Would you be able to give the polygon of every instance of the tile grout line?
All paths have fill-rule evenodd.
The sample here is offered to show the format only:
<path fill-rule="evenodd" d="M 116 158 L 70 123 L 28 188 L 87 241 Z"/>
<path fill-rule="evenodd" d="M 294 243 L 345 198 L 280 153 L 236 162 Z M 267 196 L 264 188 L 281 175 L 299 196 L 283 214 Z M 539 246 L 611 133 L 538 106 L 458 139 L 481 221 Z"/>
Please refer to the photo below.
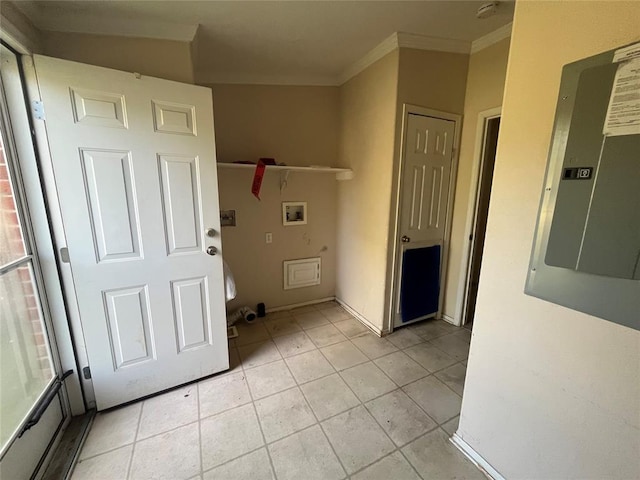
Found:
<path fill-rule="evenodd" d="M 127 469 L 126 477 L 128 480 L 131 476 L 131 472 L 133 464 L 133 459 L 135 454 L 136 446 L 138 441 L 138 437 L 140 429 L 142 416 L 144 408 L 146 401 L 143 401 L 141 405 L 136 428 L 132 450 Z"/>
<path fill-rule="evenodd" d="M 264 448 L 266 449 L 266 443 L 265 445 L 261 445 L 248 451 L 237 457 L 234 457 L 206 470 L 203 471 L 202 475 L 203 475 L 219 468 L 220 467 L 227 465 L 235 461 L 239 460 L 260 450 Z"/>
<path fill-rule="evenodd" d="M 237 457 L 234 457 L 206 470 L 203 467 L 202 475 L 223 466 L 240 459 L 241 458 L 256 452 L 263 448 L 267 449 L 266 441 L 264 444 L 252 449 Z M 244 407 L 254 402 L 252 399 L 247 402 L 221 411 L 203 418 L 202 420 L 214 417 L 221 414 L 228 412 L 237 408 Z M 241 371 L 233 373 L 231 372 L 225 376 L 238 375 L 242 375 L 247 388 L 250 398 L 252 398 L 249 386 L 246 380 L 246 375 L 240 362 L 238 365 L 240 367 Z M 240 361 L 239 353 L 236 351 L 236 352 Z M 254 413 L 256 413 L 256 417 L 258 417 L 256 412 L 254 407 Z M 263 436 L 263 441 L 265 441 L 264 434 Z M 237 350 L 237 344 L 234 348 Z M 258 422 L 259 424 L 259 417 Z"/>
<path fill-rule="evenodd" d="M 296 385 L 291 386 L 279 391 L 260 398 L 255 400 L 251 400 L 245 403 L 220 411 L 208 416 L 201 419 L 202 420 L 208 419 L 214 417 L 227 413 L 238 408 L 246 406 L 251 403 L 257 401 L 261 401 L 275 396 L 288 391 L 292 390 L 299 387 L 305 397 L 304 392 L 301 387 L 309 384 L 319 380 L 325 379 L 330 376 L 338 374 L 339 375 L 340 371 L 335 371 L 333 372 L 328 374 L 309 381 L 308 382 L 298 383 L 293 376 Z M 319 423 L 326 421 L 356 408 L 360 405 L 367 407 L 358 397 L 348 384 L 344 380 L 340 375 L 341 379 L 345 384 L 349 390 L 359 402 L 359 405 L 354 406 L 334 414 L 318 422 Z M 368 403 L 378 399 L 384 396 L 399 390 L 406 394 L 403 389 L 406 386 L 433 375 L 431 374 L 426 376 L 421 378 L 404 386 L 398 386 L 394 383 L 397 386 L 392 391 L 381 394 L 371 398 L 365 403 Z M 457 417 L 460 414 L 457 414 L 443 422 L 439 423 L 418 405 L 415 405 L 423 412 L 431 419 L 432 419 L 438 428 L 445 424 Z M 286 435 L 276 440 L 269 442 L 265 441 L 265 445 L 270 445 L 274 443 L 283 439 L 287 438 L 292 435 L 310 427 L 304 427 L 304 428 L 295 432 Z M 150 437 L 143 439 L 152 438 L 170 432 L 196 422 L 190 422 L 190 423 L 156 434 Z M 373 363 L 370 359 L 368 361 L 355 366 L 363 365 L 365 363 Z M 407 393 L 407 395 L 414 404 L 415 402 Z M 250 390 L 249 386 L 247 385 L 248 390 Z M 309 351 L 304 353 L 310 353 Z M 239 456 L 234 458 L 240 458 Z M 247 455 L 244 454 L 240 456 Z"/>
<path fill-rule="evenodd" d="M 198 429 L 198 438 L 199 446 L 198 444 L 199 461 L 200 465 L 199 472 L 201 479 L 204 473 L 203 464 L 203 451 L 201 422 L 202 418 L 201 419 L 200 396 L 199 388 L 201 383 L 197 381 L 196 386 L 197 407 Z"/>
<path fill-rule="evenodd" d="M 398 449 L 394 441 L 389 436 L 385 430 L 371 413 L 364 403 L 352 388 L 345 380 L 341 374 L 329 360 L 319 348 L 320 353 L 324 356 L 328 362 L 336 371 L 336 373 L 341 380 L 360 404 L 331 416 L 318 423 L 328 442 L 342 466 L 348 478 L 362 470 L 363 470 L 392 454 Z M 395 448 L 386 455 L 363 467 L 362 469 L 355 472 L 349 473 L 337 453 L 326 432 L 322 423 L 343 414 L 358 408 L 359 407 L 363 407 L 365 411 L 379 427 L 383 433 Z M 343 371 L 355 367 L 359 365 L 363 365 L 369 362 L 377 368 L 379 369 L 371 359 L 354 344 L 353 344 L 349 338 L 348 340 L 356 350 L 363 354 L 368 359 L 368 362 L 364 362 L 342 370 Z M 388 392 L 369 400 L 371 401 L 392 392 Z M 387 376 L 387 377 L 393 384 L 397 386 L 397 384 Z M 399 387 L 393 390 L 394 391 L 400 389 Z M 302 394 L 306 397 L 301 388 Z M 386 376 L 385 372 L 382 373 Z M 311 409 L 314 414 L 316 413 Z"/>
<path fill-rule="evenodd" d="M 376 423 L 383 431 L 388 438 L 387 433 L 377 420 L 371 413 L 365 404 L 355 393 L 351 387 L 344 379 L 341 373 L 351 368 L 368 363 L 370 363 L 379 370 L 397 387 L 390 391 L 367 400 L 367 403 L 398 390 L 406 395 L 404 388 L 425 378 L 432 376 L 440 383 L 444 385 L 456 395 L 462 397 L 451 387 L 437 376 L 438 373 L 458 365 L 462 365 L 466 360 L 468 363 L 468 355 L 464 358 L 458 361 L 455 357 L 451 357 L 457 362 L 437 370 L 429 371 L 410 356 L 411 360 L 419 365 L 428 373 L 426 376 L 404 385 L 400 385 L 396 382 L 383 370 L 376 363 L 376 361 L 390 355 L 401 352 L 407 355 L 406 350 L 415 346 L 426 343 L 430 347 L 442 352 L 447 355 L 450 356 L 447 352 L 440 347 L 431 343 L 431 340 L 448 336 L 453 336 L 460 331 L 448 332 L 442 335 L 432 338 L 428 340 L 416 334 L 420 338 L 421 342 L 401 348 L 389 340 L 389 343 L 398 350 L 376 358 L 371 358 L 362 351 L 352 340 L 370 333 L 366 331 L 350 337 L 340 330 L 334 324 L 349 320 L 349 318 L 344 318 L 334 322 L 330 319 L 328 324 L 321 325 L 311 328 L 316 328 L 330 325 L 337 329 L 344 338 L 337 342 L 322 346 L 318 346 L 309 336 L 304 328 L 290 333 L 275 336 L 267 327 L 263 325 L 268 337 L 262 340 L 247 344 L 272 342 L 281 358 L 276 360 L 252 367 L 246 369 L 240 355 L 239 347 L 236 342 L 229 346 L 229 351 L 234 350 L 238 357 L 238 365 L 244 376 L 246 383 L 246 371 L 282 360 L 287 370 L 294 381 L 295 386 L 259 399 L 267 398 L 295 388 L 302 393 L 303 398 L 307 406 L 315 419 L 316 423 L 291 433 L 270 443 L 267 443 L 258 413 L 252 391 L 247 382 L 247 389 L 251 399 L 248 403 L 252 403 L 254 412 L 258 421 L 263 440 L 263 445 L 255 449 L 213 467 L 213 469 L 247 455 L 253 453 L 263 447 L 267 450 L 273 475 L 275 475 L 275 470 L 268 446 L 317 425 L 319 425 L 334 454 L 345 471 L 344 465 L 337 454 L 315 412 L 311 407 L 307 398 L 301 387 L 307 384 L 335 374 L 340 378 L 358 401 L 358 405 L 344 411 L 331 416 L 322 421 L 326 421 L 356 408 L 363 406 L 368 415 L 372 417 Z M 321 356 L 328 362 L 333 372 L 306 382 L 299 382 L 293 374 L 287 360 L 313 351 L 319 351 Z M 368 360 L 341 370 L 337 369 L 322 350 L 323 348 L 327 348 L 347 341 Z M 310 350 L 285 357 L 278 346 L 275 342 L 275 338 L 285 335 L 299 334 L 304 333 L 304 337 L 310 340 L 314 347 Z M 127 474 L 127 478 L 131 477 L 133 462 L 136 451 L 136 445 L 140 442 L 172 431 L 190 425 L 188 423 L 163 432 L 160 432 L 144 439 L 139 439 L 141 425 L 141 421 L 146 401 L 143 401 L 138 415 L 138 419 L 132 447 L 132 451 L 128 461 Z M 384 459 L 399 450 L 406 460 L 406 456 L 400 450 L 425 435 L 439 428 L 447 435 L 450 435 L 442 426 L 460 416 L 459 413 L 441 423 L 434 421 L 437 426 L 433 429 L 399 447 L 389 438 L 395 447 L 394 450 L 350 475 L 353 475 Z M 196 392 L 197 412 L 200 458 L 200 475 L 204 474 L 203 462 L 201 422 L 204 418 L 201 418 L 200 397 L 199 386 L 200 382 L 194 382 L 196 385 Z M 205 418 L 209 418 L 248 404 L 243 404 L 217 412 Z M 94 458 L 105 454 L 126 446 L 126 444 L 120 446 L 85 459 Z M 296 317 L 292 314 L 287 317 L 280 318 L 286 318 L 301 328 Z M 241 372 L 234 372 L 232 371 L 220 376 L 222 378 L 228 375 L 233 375 Z M 428 418 L 432 417 L 417 404 L 415 405 L 426 414 Z M 462 341 L 468 344 L 465 339 L 458 335 Z M 411 401 L 415 404 L 414 398 L 408 397 Z M 323 314 L 318 309 L 318 314 Z M 305 313 L 310 313 L 313 311 L 306 311 Z M 414 470 L 413 464 L 409 462 Z M 329 319 L 325 315 L 324 319 Z"/>
<path fill-rule="evenodd" d="M 169 433 L 181 428 L 192 424 L 198 421 L 213 417 L 230 411 L 236 408 L 247 405 L 256 400 L 251 400 L 246 403 L 222 410 L 206 417 L 181 425 L 171 429 L 157 433 L 143 439 L 137 440 L 137 437 L 139 433 L 139 426 L 141 422 L 142 410 L 142 404 L 141 407 L 141 411 L 139 415 L 138 424 L 136 432 L 136 438 L 133 442 L 118 446 L 101 452 L 86 458 L 82 460 L 87 460 L 93 458 L 112 452 L 120 448 L 137 443 L 140 441 L 144 441 L 164 434 Z M 312 350 L 288 357 L 284 358 L 262 365 L 256 367 L 252 367 L 248 370 L 256 369 L 260 366 L 268 365 L 280 361 L 284 361 L 286 365 L 286 360 L 306 353 L 310 353 L 317 350 L 327 361 L 332 368 L 333 372 L 306 382 L 298 382 L 292 374 L 294 382 L 300 387 L 309 383 L 326 378 L 337 373 L 344 382 L 344 378 L 339 374 L 344 371 L 366 363 L 371 363 L 381 370 L 375 363 L 375 360 L 372 360 L 365 356 L 367 360 L 363 362 L 338 371 L 324 354 L 321 349 L 316 347 Z M 391 392 L 389 392 L 376 396 L 366 402 L 370 402 L 390 393 L 397 390 L 402 390 L 405 395 L 404 388 L 425 378 L 432 376 L 441 383 L 448 388 L 459 397 L 462 397 L 436 376 L 436 374 L 454 366 L 463 364 L 466 360 L 461 360 L 453 364 L 432 372 L 423 377 L 405 385 L 400 385 L 391 379 L 391 381 L 398 387 Z M 281 391 L 273 393 L 259 399 L 260 401 L 296 387 L 293 387 L 287 388 Z M 357 407 L 353 407 L 326 418 L 322 421 L 328 420 Z M 438 424 L 434 419 L 435 422 L 441 427 L 452 420 L 459 416 L 459 414 L 457 414 L 443 422 Z M 218 378 L 222 378 L 233 375 L 240 374 L 242 372 L 229 372 Z M 355 398 L 364 406 L 362 402 L 353 391 L 349 385 L 345 382 L 350 391 L 354 394 Z M 399 351 L 380 357 L 379 356 L 376 360 L 395 353 Z M 199 381 L 196 386 L 198 390 L 198 400 L 199 398 Z M 431 418 L 422 408 L 418 405 L 421 410 Z M 244 374 L 246 379 L 246 372 L 242 368 Z M 291 434 L 281 438 L 285 438 L 293 434 Z M 410 396 L 409 398 L 415 403 L 415 402 Z M 250 390 L 249 386 L 247 385 L 248 390 Z M 338 343 L 346 343 L 344 341 Z M 430 370 L 424 369 L 428 372 Z M 354 345 L 356 349 L 358 348 Z M 265 442 L 265 444 L 269 444 Z M 231 347 L 234 348 L 238 347 Z"/>
<path fill-rule="evenodd" d="M 268 446 L 260 418 L 258 414 L 257 409 L 251 388 L 247 379 L 246 371 L 243 364 L 242 359 L 240 359 L 240 366 L 243 372 L 244 377 L 251 400 L 251 404 L 260 430 L 263 442 L 262 448 L 263 446 L 266 452 L 269 459 L 271 470 L 272 475 L 277 479 L 277 475 L 270 452 Z"/>
<path fill-rule="evenodd" d="M 322 424 L 318 418 L 315 412 L 311 406 L 303 390 L 295 377 L 291 371 L 286 361 L 285 360 L 285 364 L 290 374 L 296 383 L 296 387 L 300 392 L 306 404 L 313 416 L 317 423 L 305 428 L 310 428 L 316 425 L 318 425 L 324 437 L 331 449 L 335 457 L 343 470 L 345 477 L 341 478 L 348 478 L 349 475 L 342 461 L 338 455 L 334 447 L 323 428 Z M 322 356 L 322 353 L 319 348 L 316 348 L 320 353 Z M 333 369 L 333 366 L 329 361 L 328 363 Z M 294 433 L 298 433 L 304 430 L 304 429 Z"/>
<path fill-rule="evenodd" d="M 284 439 L 294 435 L 312 427 L 318 425 L 332 451 L 339 463 L 343 469 L 343 471 L 347 476 L 342 478 L 350 478 L 350 475 L 344 465 L 342 461 L 338 455 L 333 445 L 329 439 L 323 427 L 322 422 L 319 421 L 317 416 L 315 412 L 311 406 L 301 386 L 302 385 L 330 376 L 334 374 L 338 374 L 339 378 L 343 381 L 349 390 L 354 396 L 359 403 L 360 404 L 352 408 L 336 414 L 323 420 L 326 421 L 336 416 L 340 415 L 360 406 L 363 406 L 367 412 L 368 412 L 358 397 L 348 384 L 344 380 L 340 374 L 340 373 L 330 361 L 321 349 L 340 343 L 346 342 L 351 340 L 348 336 L 344 335 L 344 333 L 335 327 L 334 323 L 320 312 L 319 313 L 329 320 L 329 325 L 331 325 L 338 330 L 345 340 L 326 345 L 319 346 L 310 338 L 308 334 L 305 333 L 305 336 L 310 339 L 315 348 L 325 359 L 334 371 L 334 372 L 325 376 L 317 378 L 308 382 L 302 383 L 304 384 L 299 383 L 295 376 L 289 367 L 286 358 L 290 358 L 296 356 L 296 355 L 289 357 L 283 357 L 282 359 L 286 367 L 294 381 L 296 386 L 291 388 L 297 388 L 300 392 L 307 406 L 316 420 L 316 423 L 297 431 L 275 441 L 280 441 Z M 298 323 L 294 315 L 290 315 L 295 323 L 302 328 Z M 273 342 L 275 338 L 272 333 L 269 329 L 267 329 L 271 337 Z M 362 352 L 361 352 L 367 360 L 369 358 Z M 361 351 L 353 344 L 357 351 Z M 307 352 L 301 352 L 300 354 L 309 353 Z M 303 328 L 302 333 L 306 332 Z M 369 332 L 362 332 L 365 334 Z M 279 349 L 277 350 L 281 353 Z"/>
<path fill-rule="evenodd" d="M 395 447 L 393 451 L 358 470 L 350 474 L 348 478 L 361 472 L 395 453 L 397 450 L 403 456 L 401 449 L 420 438 L 422 435 L 408 442 L 399 448 L 382 426 L 378 420 L 370 411 L 365 404 L 355 393 L 349 384 L 348 384 L 340 374 L 340 377 L 358 400 L 360 404 L 388 438 L 393 446 Z M 437 426 L 423 434 L 425 435 L 439 427 L 438 422 L 429 415 L 395 382 L 379 367 L 375 364 L 374 360 L 368 360 L 381 371 L 397 388 L 391 391 L 373 398 L 368 401 L 367 404 L 383 396 L 399 390 L 408 397 L 410 401 L 417 406 L 419 410 L 423 412 L 429 419 L 433 420 L 436 425 Z M 418 475 L 418 477 L 423 478 L 410 461 L 406 459 L 410 466 Z M 359 350 L 357 346 L 354 343 L 354 347 Z M 362 353 L 368 358 L 369 358 L 363 351 Z"/>

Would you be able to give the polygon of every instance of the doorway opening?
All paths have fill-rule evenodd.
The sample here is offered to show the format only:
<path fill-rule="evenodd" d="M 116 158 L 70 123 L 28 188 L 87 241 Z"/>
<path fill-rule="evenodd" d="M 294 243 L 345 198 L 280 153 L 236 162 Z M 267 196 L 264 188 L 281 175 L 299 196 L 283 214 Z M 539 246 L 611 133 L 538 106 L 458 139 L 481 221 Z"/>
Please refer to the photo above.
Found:
<path fill-rule="evenodd" d="M 474 318 L 482 260 L 485 239 L 491 192 L 500 124 L 500 114 L 486 112 L 480 115 L 479 121 L 482 127 L 480 148 L 479 163 L 471 230 L 469 236 L 469 249 L 465 285 L 461 310 L 461 320 L 460 325 L 471 327 Z"/>

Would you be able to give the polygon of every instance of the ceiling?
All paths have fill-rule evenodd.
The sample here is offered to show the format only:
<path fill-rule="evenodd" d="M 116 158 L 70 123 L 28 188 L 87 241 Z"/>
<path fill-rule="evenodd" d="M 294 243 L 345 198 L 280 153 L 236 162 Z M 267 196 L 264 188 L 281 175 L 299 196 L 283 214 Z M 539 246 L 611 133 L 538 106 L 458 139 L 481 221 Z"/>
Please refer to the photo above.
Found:
<path fill-rule="evenodd" d="M 337 84 L 344 80 L 347 72 L 369 52 L 396 32 L 408 33 L 416 46 L 433 44 L 433 41 L 457 46 L 453 51 L 469 50 L 472 42 L 510 23 L 513 15 L 513 1 L 501 2 L 495 15 L 485 19 L 476 19 L 476 10 L 486 1 L 241 1 L 120 1 L 116 0 L 86 1 L 16 1 L 16 5 L 41 30 L 135 36 L 191 41 L 197 33 L 196 77 L 201 81 L 217 81 L 259 83 Z"/>

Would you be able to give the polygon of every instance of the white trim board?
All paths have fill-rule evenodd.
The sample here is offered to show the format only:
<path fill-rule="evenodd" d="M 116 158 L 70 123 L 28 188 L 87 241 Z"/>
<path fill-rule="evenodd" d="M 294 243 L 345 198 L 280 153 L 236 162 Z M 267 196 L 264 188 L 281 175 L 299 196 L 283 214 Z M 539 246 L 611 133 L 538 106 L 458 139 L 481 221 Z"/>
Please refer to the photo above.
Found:
<path fill-rule="evenodd" d="M 403 32 L 397 32 L 397 39 L 398 47 L 425 50 L 440 51 L 453 53 L 468 54 L 470 51 L 470 42 L 465 40 L 461 40 L 433 37 Z"/>
<path fill-rule="evenodd" d="M 75 352 L 74 359 L 79 369 L 89 365 L 83 330 L 76 297 L 73 277 L 70 264 L 63 262 L 59 256 L 60 249 L 67 247 L 66 237 L 59 203 L 45 123 L 32 117 L 36 148 L 39 159 L 40 176 L 42 177 L 44 194 L 48 209 L 48 217 L 55 245 L 58 250 L 55 254 L 54 262 L 58 265 L 59 275 L 62 282 L 62 292 L 66 301 L 66 309 L 72 344 L 66 347 Z M 77 393 L 75 400 L 70 397 L 73 415 L 84 413 L 84 407 L 95 408 L 92 379 L 87 379 L 82 375 L 78 375 L 82 390 L 75 388 Z M 22 56 L 22 63 L 25 80 L 25 86 L 29 101 L 41 100 L 38 82 L 32 56 Z"/>
<path fill-rule="evenodd" d="M 450 439 L 451 442 L 490 479 L 497 480 L 507 480 L 499 472 L 480 455 L 467 443 L 459 436 L 456 431 Z"/>
<path fill-rule="evenodd" d="M 441 318 L 441 320 L 456 326 L 461 326 L 457 324 L 455 319 L 452 317 L 446 314 L 442 313 Z"/>
<path fill-rule="evenodd" d="M 423 50 L 440 51 L 453 53 L 470 54 L 475 53 L 510 36 L 512 28 L 512 21 L 496 30 L 471 42 L 463 40 L 447 39 L 403 32 L 396 32 L 384 40 L 360 59 L 343 71 L 338 85 L 343 84 L 380 59 L 392 51 L 399 48 L 410 48 Z"/>
<path fill-rule="evenodd" d="M 470 241 L 466 240 L 474 233 L 477 213 L 477 208 L 480 184 L 479 185 L 484 153 L 485 129 L 487 121 L 501 116 L 502 107 L 500 106 L 479 112 L 476 121 L 476 129 L 471 176 L 471 181 L 469 185 L 470 193 L 467 208 L 465 228 L 463 238 L 465 242 L 460 270 L 458 273 L 458 293 L 455 304 L 454 314 L 453 318 L 449 317 L 454 325 L 462 326 L 464 321 L 464 307 L 466 303 L 472 255 L 472 249 L 476 238 Z"/>
<path fill-rule="evenodd" d="M 307 306 L 334 301 L 335 301 L 335 297 L 325 297 L 323 298 L 317 299 L 309 301 L 292 304 L 270 308 L 266 310 L 266 313 L 270 313 L 282 311 L 286 311 L 302 307 Z"/>
<path fill-rule="evenodd" d="M 342 300 L 335 297 L 326 297 L 324 298 L 293 304 L 270 308 L 265 311 L 268 313 L 272 313 L 276 312 L 292 310 L 296 308 L 334 301 L 344 308 L 348 313 L 358 320 L 375 334 L 380 337 L 389 332 L 384 332 L 373 325 L 365 318 Z"/>
<path fill-rule="evenodd" d="M 470 53 L 473 54 L 478 52 L 511 36 L 512 26 L 513 28 L 513 22 L 511 22 L 490 33 L 471 42 L 471 46 Z"/>
<path fill-rule="evenodd" d="M 407 48 L 465 54 L 475 53 L 496 43 L 511 35 L 512 22 L 490 33 L 473 41 L 439 38 L 404 32 L 396 32 L 385 39 L 359 59 L 349 66 L 339 76 L 304 76 L 255 75 L 248 73 L 221 73 L 202 71 L 197 71 L 195 76 L 198 84 L 246 84 L 269 85 L 299 85 L 322 86 L 340 86 L 392 51 L 401 48 Z"/>
<path fill-rule="evenodd" d="M 471 42 L 466 41 L 425 36 L 421 35 L 403 32 L 395 32 L 371 50 L 363 57 L 343 71 L 338 84 L 343 84 L 389 53 L 400 48 L 407 48 L 455 53 L 467 54 L 470 52 Z"/>
<path fill-rule="evenodd" d="M 336 302 L 342 306 L 348 313 L 358 320 L 365 326 L 370 329 L 373 333 L 380 337 L 381 337 L 390 332 L 384 331 L 376 327 L 372 324 L 364 317 L 350 306 L 342 300 L 336 297 Z"/>
<path fill-rule="evenodd" d="M 374 63 L 399 47 L 398 34 L 397 32 L 391 35 L 384 40 L 358 60 L 344 70 L 335 84 L 336 85 L 342 85 Z"/>

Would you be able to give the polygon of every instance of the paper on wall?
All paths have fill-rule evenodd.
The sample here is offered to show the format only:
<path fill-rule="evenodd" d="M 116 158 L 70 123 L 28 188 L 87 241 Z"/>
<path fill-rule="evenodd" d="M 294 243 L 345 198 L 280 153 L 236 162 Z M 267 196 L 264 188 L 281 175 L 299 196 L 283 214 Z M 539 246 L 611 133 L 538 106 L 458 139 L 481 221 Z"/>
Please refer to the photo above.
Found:
<path fill-rule="evenodd" d="M 623 62 L 618 67 L 615 77 L 610 98 L 604 125 L 603 132 L 605 136 L 615 136 L 640 134 L 640 56 Z"/>
<path fill-rule="evenodd" d="M 621 62 L 630 60 L 636 58 L 640 58 L 640 42 L 635 44 L 619 49 L 615 51 L 613 59 L 613 63 Z"/>

